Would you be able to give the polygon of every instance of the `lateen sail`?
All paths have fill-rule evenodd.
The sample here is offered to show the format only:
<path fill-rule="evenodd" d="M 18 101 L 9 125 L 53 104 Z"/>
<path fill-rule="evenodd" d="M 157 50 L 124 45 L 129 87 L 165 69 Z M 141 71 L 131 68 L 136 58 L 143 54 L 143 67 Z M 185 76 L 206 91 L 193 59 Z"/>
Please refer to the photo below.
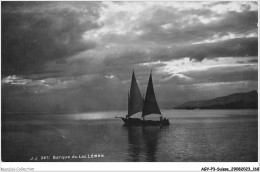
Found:
<path fill-rule="evenodd" d="M 151 72 L 150 76 L 146 92 L 145 99 L 143 105 L 142 116 L 145 116 L 151 114 L 157 114 L 161 115 L 161 113 L 158 105 L 156 99 L 153 87 L 152 74 Z"/>
<path fill-rule="evenodd" d="M 141 93 L 137 84 L 134 72 L 133 71 L 132 78 L 130 91 L 130 95 L 128 97 L 128 117 L 132 116 L 133 115 L 138 112 L 142 111 L 143 107 L 143 99 Z"/>

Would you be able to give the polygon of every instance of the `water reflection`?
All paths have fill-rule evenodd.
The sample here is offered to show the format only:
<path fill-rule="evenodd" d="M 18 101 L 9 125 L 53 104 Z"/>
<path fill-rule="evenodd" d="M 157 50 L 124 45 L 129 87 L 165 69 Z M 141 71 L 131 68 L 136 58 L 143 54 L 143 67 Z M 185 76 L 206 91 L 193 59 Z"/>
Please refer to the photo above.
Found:
<path fill-rule="evenodd" d="M 128 136 L 128 152 L 130 157 L 129 161 L 134 161 L 132 162 L 140 161 L 140 156 L 141 152 L 143 149 L 143 147 L 142 147 L 144 143 L 143 142 L 143 131 L 141 127 L 123 127 L 127 130 Z"/>
<path fill-rule="evenodd" d="M 136 127 L 124 127 L 127 132 L 128 136 L 128 147 L 129 161 L 134 161 L 132 162 L 141 161 L 145 161 L 154 162 L 157 160 L 156 157 L 160 135 L 160 134 L 163 130 L 163 129 L 157 126 L 142 126 L 138 127 L 134 126 Z"/>

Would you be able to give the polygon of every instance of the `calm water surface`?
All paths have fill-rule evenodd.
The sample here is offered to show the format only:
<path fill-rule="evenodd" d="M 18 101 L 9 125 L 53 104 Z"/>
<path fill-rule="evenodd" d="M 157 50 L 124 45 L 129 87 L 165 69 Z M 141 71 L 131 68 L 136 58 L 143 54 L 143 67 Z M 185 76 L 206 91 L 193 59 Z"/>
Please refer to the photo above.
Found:
<path fill-rule="evenodd" d="M 236 161 L 253 162 L 257 161 L 258 147 L 258 121 L 257 110 L 163 110 L 163 115 L 170 119 L 171 126 L 162 128 L 156 126 L 150 127 L 134 127 L 128 128 L 123 126 L 123 122 L 119 119 L 113 118 L 116 116 L 124 116 L 125 112 L 121 111 L 111 112 L 100 112 L 64 115 L 15 114 L 5 114 L 2 117 L 2 161 L 110 161 L 117 162 L 122 161 L 126 162 L 139 161 L 143 162 L 147 161 L 176 162 L 204 162 L 208 161 L 221 162 L 232 162 Z M 101 157 L 91 158 L 92 154 L 98 156 L 105 156 Z M 41 156 L 46 156 L 47 159 L 41 159 Z M 54 160 L 53 156 L 61 156 Z M 158 120 L 159 116 L 153 116 Z M 67 159 L 62 159 L 66 157 L 71 156 Z"/>

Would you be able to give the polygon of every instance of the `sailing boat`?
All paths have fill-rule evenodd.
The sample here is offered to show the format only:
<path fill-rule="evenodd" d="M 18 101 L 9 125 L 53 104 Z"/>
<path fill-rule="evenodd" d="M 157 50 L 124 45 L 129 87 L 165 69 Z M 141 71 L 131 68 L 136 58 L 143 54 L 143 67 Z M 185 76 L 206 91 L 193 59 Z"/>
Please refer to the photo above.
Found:
<path fill-rule="evenodd" d="M 169 125 L 169 120 L 165 118 L 163 119 L 162 120 L 162 115 L 156 99 L 153 86 L 152 75 L 152 71 L 151 71 L 149 79 L 145 97 L 142 97 L 141 93 L 137 84 L 134 72 L 133 70 L 132 77 L 131 85 L 130 89 L 130 93 L 128 93 L 128 113 L 125 118 L 121 117 L 122 120 L 124 121 L 125 125 Z M 156 114 L 160 115 L 160 120 L 158 121 L 149 120 L 145 120 L 145 116 L 151 115 L 152 114 Z M 144 119 L 136 118 L 131 118 L 131 116 L 137 113 L 142 111 L 142 118 Z"/>

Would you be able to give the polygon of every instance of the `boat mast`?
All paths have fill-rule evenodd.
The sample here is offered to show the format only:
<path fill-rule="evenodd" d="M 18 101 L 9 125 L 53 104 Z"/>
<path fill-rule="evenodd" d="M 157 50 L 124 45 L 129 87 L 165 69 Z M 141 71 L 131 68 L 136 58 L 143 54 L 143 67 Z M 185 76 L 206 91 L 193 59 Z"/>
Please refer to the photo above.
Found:
<path fill-rule="evenodd" d="M 142 111 L 143 107 L 143 98 L 138 86 L 135 76 L 134 72 L 133 70 L 132 77 L 131 86 L 130 88 L 128 108 L 128 117 L 132 116 L 133 115 L 138 112 Z"/>
<path fill-rule="evenodd" d="M 128 93 L 128 115 L 127 113 L 126 118 L 129 118 L 130 117 L 129 114 L 130 103 L 130 99 L 129 92 Z"/>
<path fill-rule="evenodd" d="M 160 109 L 156 100 L 156 99 L 153 86 L 152 75 L 152 69 L 150 75 L 147 88 L 145 97 L 143 105 L 142 116 L 144 120 L 144 116 L 152 114 L 157 114 L 161 115 Z"/>
<path fill-rule="evenodd" d="M 145 93 L 143 91 L 143 102 L 145 99 Z M 143 121 L 145 121 L 144 115 L 143 117 L 142 115 Z"/>

